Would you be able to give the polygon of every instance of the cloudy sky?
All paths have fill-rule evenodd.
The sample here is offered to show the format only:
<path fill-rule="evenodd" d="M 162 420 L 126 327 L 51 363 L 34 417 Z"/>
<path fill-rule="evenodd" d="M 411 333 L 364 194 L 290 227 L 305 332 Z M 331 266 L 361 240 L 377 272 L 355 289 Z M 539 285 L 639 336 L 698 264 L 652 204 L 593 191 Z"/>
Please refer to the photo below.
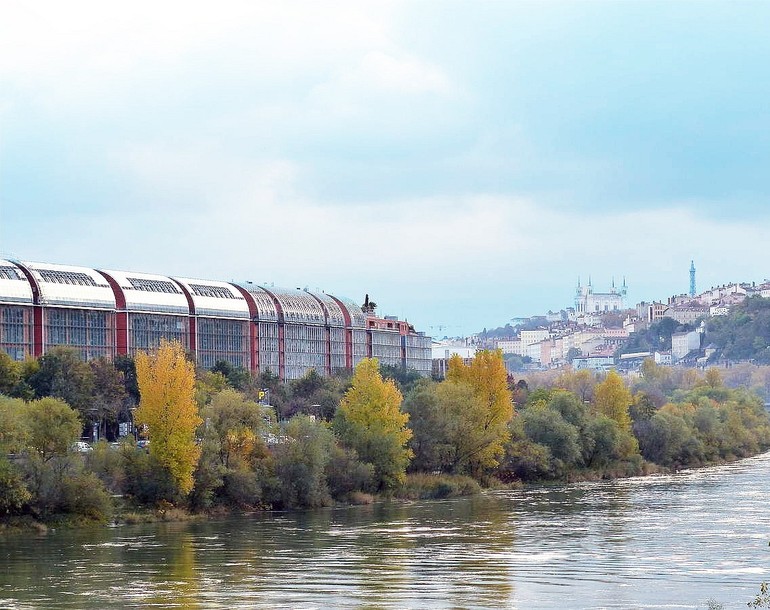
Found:
<path fill-rule="evenodd" d="M 320 289 L 360 300 L 368 292 L 383 313 L 405 317 L 433 335 L 465 333 L 572 304 L 576 279 L 591 276 L 598 291 L 626 276 L 630 301 L 659 299 L 688 290 L 690 259 L 696 260 L 699 289 L 733 280 L 760 281 L 770 276 L 770 36 L 770 2 L 330 2 L 130 2 L 35 2 L 0 0 L 0 254 L 21 259 Z"/>

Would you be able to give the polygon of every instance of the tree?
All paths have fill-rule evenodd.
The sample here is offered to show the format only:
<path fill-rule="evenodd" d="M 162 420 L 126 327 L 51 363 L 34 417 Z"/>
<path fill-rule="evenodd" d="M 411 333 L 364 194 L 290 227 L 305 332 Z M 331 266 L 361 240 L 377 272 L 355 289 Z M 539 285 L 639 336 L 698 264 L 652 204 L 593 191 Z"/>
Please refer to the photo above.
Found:
<path fill-rule="evenodd" d="M 480 434 L 486 441 L 483 448 L 479 447 L 478 451 L 475 455 L 477 466 L 493 466 L 497 464 L 497 459 L 505 453 L 503 447 L 510 437 L 508 425 L 513 416 L 513 399 L 508 383 L 508 378 L 501 351 L 482 350 L 477 352 L 470 365 L 465 365 L 462 359 L 456 355 L 450 359 L 446 379 L 448 383 L 468 384 L 479 402 L 478 410 L 474 410 L 473 418 Z"/>
<path fill-rule="evenodd" d="M 19 453 L 26 447 L 29 437 L 28 419 L 26 413 L 28 406 L 23 400 L 19 399 L 0 396 L 0 454 Z"/>
<path fill-rule="evenodd" d="M 131 400 L 126 390 L 124 376 L 113 364 L 109 359 L 99 358 L 89 362 L 94 377 L 93 408 L 102 429 L 112 424 L 114 434 L 121 412 L 125 417 Z M 105 436 L 103 429 L 100 436 Z"/>
<path fill-rule="evenodd" d="M 33 449 L 46 461 L 52 457 L 66 454 L 71 444 L 79 438 L 82 429 L 82 425 L 77 412 L 62 400 L 50 397 L 46 397 L 29 403 L 26 412 L 27 427 L 29 431 L 28 445 Z"/>
<path fill-rule="evenodd" d="M 284 507 L 317 507 L 331 504 L 331 498 L 326 479 L 326 468 L 331 459 L 332 451 L 335 444 L 334 436 L 326 423 L 318 422 L 308 415 L 296 415 L 286 424 L 285 433 L 287 440 L 276 449 L 276 473 L 281 483 L 282 503 Z"/>
<path fill-rule="evenodd" d="M 362 461 L 373 465 L 375 483 L 379 489 L 392 488 L 405 480 L 405 471 L 412 454 L 407 444 L 413 432 L 406 426 L 409 415 L 400 411 L 400 407 L 403 399 L 393 380 L 382 380 L 377 359 L 364 359 L 356 367 L 351 386 L 342 399 L 334 420 L 334 429 L 345 445 L 356 450 Z"/>
<path fill-rule="evenodd" d="M 632 396 L 619 374 L 614 371 L 610 371 L 604 380 L 595 387 L 594 394 L 594 406 L 598 412 L 614 420 L 620 425 L 622 429 L 631 430 L 631 419 L 629 413 L 629 407 L 633 401 Z"/>
<path fill-rule="evenodd" d="M 12 395 L 18 384 L 21 378 L 21 374 L 20 365 L 10 357 L 7 353 L 0 351 L 0 394 Z"/>
<path fill-rule="evenodd" d="M 216 439 L 219 458 L 223 467 L 228 468 L 237 463 L 247 463 L 257 445 L 263 446 L 262 433 L 269 429 L 272 410 L 247 399 L 237 391 L 228 388 L 215 395 L 203 412 L 206 419 L 206 426 Z"/>
<path fill-rule="evenodd" d="M 29 383 L 38 399 L 48 396 L 61 399 L 80 412 L 84 419 L 86 414 L 93 404 L 94 374 L 89 364 L 82 361 L 76 349 L 69 347 L 55 347 L 39 359 L 39 370 L 29 378 Z"/>
<path fill-rule="evenodd" d="M 148 426 L 150 442 L 150 452 L 170 473 L 179 491 L 185 496 L 193 487 L 193 473 L 200 455 L 200 450 L 195 441 L 195 429 L 202 423 L 195 400 L 195 374 L 193 365 L 187 358 L 181 343 L 162 341 L 156 353 L 152 355 L 140 352 L 136 358 L 137 377 L 141 400 L 135 415 L 137 422 Z"/>
<path fill-rule="evenodd" d="M 242 391 L 247 389 L 251 381 L 251 376 L 248 370 L 240 366 L 236 366 L 229 362 L 224 360 L 217 360 L 211 370 L 222 374 L 227 380 L 228 384 L 237 390 Z"/>

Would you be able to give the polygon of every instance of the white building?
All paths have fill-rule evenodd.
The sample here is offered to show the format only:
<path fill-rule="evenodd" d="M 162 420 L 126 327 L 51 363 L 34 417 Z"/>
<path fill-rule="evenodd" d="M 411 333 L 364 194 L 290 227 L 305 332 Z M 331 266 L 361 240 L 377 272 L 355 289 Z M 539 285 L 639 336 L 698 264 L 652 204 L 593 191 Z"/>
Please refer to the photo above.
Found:
<path fill-rule="evenodd" d="M 576 289 L 575 304 L 575 313 L 578 317 L 582 315 L 602 313 L 621 310 L 625 309 L 625 299 L 627 292 L 627 287 L 624 279 L 623 284 L 620 290 L 616 289 L 615 284 L 613 280 L 610 292 L 604 293 L 595 293 L 590 278 L 587 286 L 581 286 L 579 281 Z"/>
<path fill-rule="evenodd" d="M 671 356 L 673 362 L 679 361 L 692 351 L 700 348 L 701 333 L 695 330 L 690 332 L 674 333 L 672 336 L 672 345 Z"/>

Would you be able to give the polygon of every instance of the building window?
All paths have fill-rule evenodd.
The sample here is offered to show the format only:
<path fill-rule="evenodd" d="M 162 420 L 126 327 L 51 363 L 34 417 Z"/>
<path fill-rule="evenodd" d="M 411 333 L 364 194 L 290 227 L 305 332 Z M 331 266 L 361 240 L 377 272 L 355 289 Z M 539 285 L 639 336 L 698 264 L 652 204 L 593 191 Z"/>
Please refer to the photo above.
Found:
<path fill-rule="evenodd" d="M 169 281 L 145 279 L 141 278 L 134 278 L 128 277 L 127 279 L 133 289 L 149 292 L 164 293 L 177 294 L 181 294 L 181 292 L 176 285 Z"/>
<path fill-rule="evenodd" d="M 64 271 L 44 269 L 40 269 L 36 271 L 40 276 L 43 282 L 51 283 L 86 286 L 106 286 L 106 284 L 97 284 L 91 276 L 85 273 L 79 272 Z"/>

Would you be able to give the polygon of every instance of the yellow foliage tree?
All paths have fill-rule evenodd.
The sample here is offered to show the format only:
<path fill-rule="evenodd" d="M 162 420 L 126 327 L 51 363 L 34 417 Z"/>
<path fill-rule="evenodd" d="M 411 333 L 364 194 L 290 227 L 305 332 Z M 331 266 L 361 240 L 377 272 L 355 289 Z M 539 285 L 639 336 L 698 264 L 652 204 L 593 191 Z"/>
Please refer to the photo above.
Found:
<path fill-rule="evenodd" d="M 633 403 L 633 398 L 631 393 L 626 386 L 623 380 L 617 372 L 613 370 L 608 373 L 606 377 L 601 383 L 597 384 L 594 390 L 594 406 L 598 412 L 616 421 L 624 430 L 631 430 L 631 420 L 629 412 L 629 406 Z"/>
<path fill-rule="evenodd" d="M 413 433 L 407 426 L 409 415 L 401 411 L 402 395 L 392 379 L 382 380 L 377 359 L 364 359 L 356 367 L 351 386 L 342 398 L 334 420 L 334 428 L 344 444 L 356 450 L 361 460 L 373 465 L 376 482 L 379 488 L 390 488 L 405 481 L 405 470 L 413 454 L 407 444 Z"/>
<path fill-rule="evenodd" d="M 137 380 L 141 398 L 136 414 L 136 423 L 147 425 L 150 442 L 150 452 L 170 473 L 181 493 L 185 495 L 193 488 L 193 474 L 200 455 L 200 449 L 195 442 L 195 430 L 202 422 L 195 399 L 195 373 L 193 364 L 187 360 L 184 350 L 180 343 L 163 341 L 155 354 L 139 353 L 136 358 Z"/>
<path fill-rule="evenodd" d="M 448 364 L 446 379 L 449 383 L 467 384 L 472 388 L 482 411 L 476 419 L 476 424 L 489 442 L 479 449 L 474 458 L 476 465 L 485 467 L 498 465 L 497 458 L 504 453 L 503 445 L 510 439 L 509 424 L 513 416 L 513 398 L 507 382 L 508 378 L 501 350 L 479 350 L 470 364 L 466 365 L 458 355 L 453 355 Z"/>

